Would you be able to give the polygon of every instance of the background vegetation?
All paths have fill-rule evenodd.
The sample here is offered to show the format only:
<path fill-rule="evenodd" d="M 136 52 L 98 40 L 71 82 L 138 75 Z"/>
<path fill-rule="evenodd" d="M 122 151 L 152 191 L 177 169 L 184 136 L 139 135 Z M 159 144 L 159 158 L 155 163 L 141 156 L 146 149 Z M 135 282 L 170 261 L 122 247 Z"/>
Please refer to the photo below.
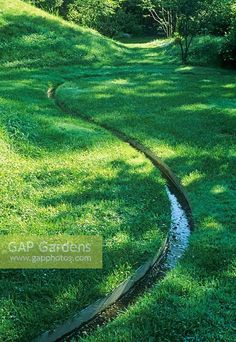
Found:
<path fill-rule="evenodd" d="M 214 41 L 218 43 L 216 50 L 216 58 L 221 65 L 236 66 L 236 27 L 236 15 L 235 4 L 233 0 L 190 0 L 116 0 L 48 0 L 25 0 L 51 13 L 59 15 L 78 24 L 95 29 L 104 34 L 112 37 L 130 34 L 139 35 L 147 34 L 157 36 L 176 37 L 176 43 L 180 46 L 182 62 L 187 63 L 189 59 L 190 48 L 194 37 L 198 35 L 212 35 Z M 223 37 L 224 39 L 214 40 L 214 37 Z M 206 49 L 210 46 L 207 44 Z"/>

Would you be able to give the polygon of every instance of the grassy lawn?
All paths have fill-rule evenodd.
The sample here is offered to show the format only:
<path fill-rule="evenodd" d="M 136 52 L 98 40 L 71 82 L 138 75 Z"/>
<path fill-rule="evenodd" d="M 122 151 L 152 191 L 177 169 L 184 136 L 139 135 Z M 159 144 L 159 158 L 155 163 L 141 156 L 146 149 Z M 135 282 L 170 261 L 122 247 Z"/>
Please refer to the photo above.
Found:
<path fill-rule="evenodd" d="M 129 275 L 150 256 L 154 254 L 164 240 L 170 224 L 170 209 L 162 177 L 146 158 L 102 129 L 61 111 L 55 105 L 53 100 L 47 98 L 46 94 L 48 87 L 52 84 L 63 81 L 65 77 L 72 79 L 81 73 L 96 73 L 102 65 L 115 64 L 128 50 L 125 46 L 104 37 L 94 31 L 82 28 L 45 13 L 19 1 L 8 2 L 0 0 L 1 41 L 0 54 L 1 58 L 0 83 L 0 160 L 1 164 L 0 191 L 1 206 L 0 225 L 0 234 L 33 234 L 50 235 L 64 233 L 75 235 L 83 234 L 94 235 L 98 234 L 104 236 L 104 270 L 80 270 L 0 271 L 0 308 L 1 312 L 0 341 L 28 341 L 43 331 L 51 328 L 92 302 L 109 292 Z"/>
<path fill-rule="evenodd" d="M 236 72 L 217 69 L 190 67 L 182 68 L 177 66 L 163 67 L 157 63 L 152 70 L 144 67 L 142 73 L 121 72 L 117 75 L 86 78 L 81 78 L 76 81 L 66 83 L 58 89 L 56 95 L 58 100 L 78 117 L 85 114 L 92 117 L 98 122 L 105 122 L 142 142 L 162 157 L 181 179 L 189 194 L 192 204 L 196 227 L 189 249 L 184 259 L 176 269 L 170 273 L 162 283 L 158 285 L 135 305 L 108 326 L 89 338 L 88 341 L 122 341 L 126 340 L 191 341 L 233 341 L 235 337 L 236 302 L 235 298 L 236 284 L 235 220 L 236 200 L 235 192 L 236 168 L 235 156 L 236 130 L 235 120 L 236 112 Z"/>
<path fill-rule="evenodd" d="M 26 340 L 38 334 L 42 330 L 47 329 L 110 291 L 128 276 L 160 246 L 168 230 L 170 210 L 162 179 L 158 171 L 141 155 L 125 144 L 120 142 L 105 131 L 69 115 L 63 113 L 57 109 L 53 101 L 46 97 L 46 91 L 50 75 L 27 71 L 19 71 L 1 75 L 0 87 L 1 91 L 0 105 L 1 111 L 0 127 L 1 137 L 1 233 L 34 234 L 49 235 L 61 233 L 95 235 L 99 234 L 104 237 L 104 270 L 26 271 L 2 271 L 0 281 L 2 314 L 0 331 L 5 340 Z"/>
<path fill-rule="evenodd" d="M 190 248 L 175 270 L 118 318 L 86 339 L 86 341 L 234 341 L 236 328 L 236 282 L 235 221 L 236 199 L 235 193 L 236 72 L 213 68 L 181 67 L 177 60 L 176 49 L 170 41 L 132 42 L 125 45 L 104 37 L 94 31 L 71 24 L 16 0 L 8 2 L 0 0 L 1 11 L 0 78 L 0 234 L 56 234 L 60 233 L 93 235 L 100 234 L 104 237 L 104 270 L 35 270 L 0 271 L 0 341 L 28 341 L 43 331 L 54 327 L 88 304 L 109 292 L 129 275 L 161 245 L 167 233 L 170 222 L 170 209 L 162 177 L 146 158 L 99 127 L 100 123 L 106 123 L 143 143 L 161 157 L 180 178 L 191 199 L 196 228 L 191 238 Z M 61 110 L 46 95 L 48 86 L 63 83 L 56 92 L 56 100 L 66 108 Z M 87 123 L 83 116 L 92 116 L 98 125 Z"/>

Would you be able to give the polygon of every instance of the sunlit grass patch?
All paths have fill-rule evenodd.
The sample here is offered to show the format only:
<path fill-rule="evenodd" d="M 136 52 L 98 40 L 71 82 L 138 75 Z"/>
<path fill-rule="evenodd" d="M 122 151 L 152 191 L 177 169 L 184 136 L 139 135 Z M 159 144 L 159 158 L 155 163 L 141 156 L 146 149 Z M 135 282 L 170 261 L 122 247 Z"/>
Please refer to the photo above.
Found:
<path fill-rule="evenodd" d="M 195 231 L 192 236 L 189 250 L 179 266 L 160 284 L 117 319 L 84 340 L 89 341 L 115 341 L 126 340 L 135 341 L 143 339 L 156 341 L 175 340 L 213 341 L 219 338 L 223 341 L 230 341 L 234 339 L 235 277 L 235 214 L 236 206 L 234 182 L 236 178 L 235 149 L 235 122 L 236 108 L 233 104 L 236 96 L 232 91 L 232 77 L 236 82 L 235 73 L 217 70 L 190 67 L 181 68 L 177 67 L 172 73 L 164 68 L 158 70 L 157 74 L 127 74 L 122 84 L 116 83 L 117 75 L 109 76 L 105 79 L 83 79 L 62 85 L 56 94 L 58 101 L 78 116 L 85 114 L 94 118 L 97 122 L 106 123 L 140 141 L 160 155 L 181 179 L 190 196 L 195 220 Z M 78 93 L 81 88 L 90 90 L 90 94 Z M 70 88 L 75 96 L 70 97 Z M 110 95 L 109 99 L 101 95 Z"/>
<path fill-rule="evenodd" d="M 28 70 L 21 73 L 14 72 L 10 74 L 14 81 L 14 87 L 11 81 L 4 81 L 0 84 L 2 96 L 0 100 L 1 116 L 0 122 L 1 142 L 0 198 L 1 202 L 0 214 L 0 230 L 2 234 L 12 233 L 50 235 L 66 233 L 73 235 L 102 235 L 104 239 L 104 270 L 74 270 L 2 271 L 0 281 L 2 318 L 0 331 L 3 337 L 12 341 L 25 341 L 50 328 L 110 291 L 127 277 L 147 259 L 154 254 L 164 240 L 168 230 L 170 212 L 164 182 L 159 173 L 143 156 L 102 129 L 67 113 L 62 113 L 56 106 L 53 100 L 46 98 L 46 91 L 51 75 L 43 78 L 43 73 L 32 73 Z"/>

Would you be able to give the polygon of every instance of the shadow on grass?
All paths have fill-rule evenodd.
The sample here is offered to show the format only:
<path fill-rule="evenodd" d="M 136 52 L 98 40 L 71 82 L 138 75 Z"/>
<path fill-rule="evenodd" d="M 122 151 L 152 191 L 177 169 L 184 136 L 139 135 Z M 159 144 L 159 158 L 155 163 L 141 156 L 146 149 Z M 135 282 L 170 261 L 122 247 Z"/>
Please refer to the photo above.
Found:
<path fill-rule="evenodd" d="M 156 341 L 182 341 L 183 339 L 191 341 L 209 341 L 213 340 L 226 341 L 234 340 L 235 332 L 234 322 L 235 318 L 235 279 L 233 275 L 236 259 L 234 246 L 236 242 L 235 233 L 229 231 L 215 220 L 213 229 L 209 229 L 211 225 L 203 227 L 193 235 L 190 247 L 180 265 L 149 293 L 138 301 L 138 303 L 117 319 L 88 339 L 98 341 L 107 340 L 118 341 L 117 336 L 125 340 L 136 341 L 142 339 L 151 338 Z"/>
<path fill-rule="evenodd" d="M 77 84 L 72 82 L 67 90 L 65 86 L 60 88 L 57 94 L 59 99 L 73 111 L 78 114 L 83 113 L 90 115 L 99 121 L 104 121 L 138 139 L 144 139 L 157 151 L 159 145 L 163 148 L 175 149 L 180 156 L 167 157 L 166 160 L 180 169 L 183 165 L 190 165 L 189 171 L 198 167 L 204 172 L 206 167 L 214 173 L 219 173 L 220 167 L 224 165 L 224 173 L 233 169 L 235 159 L 230 154 L 228 144 L 232 145 L 236 136 L 236 128 L 235 111 L 236 105 L 235 92 L 226 87 L 232 83 L 232 76 L 224 72 L 215 75 L 211 69 L 206 75 L 196 73 L 194 76 L 177 71 L 170 74 L 163 71 L 163 75 L 122 75 L 86 80 L 82 80 Z M 193 158 L 188 158 L 189 150 Z M 178 164 L 178 158 L 183 162 Z M 70 97 L 73 91 L 72 102 Z M 79 92 L 82 87 L 83 92 Z"/>
<path fill-rule="evenodd" d="M 14 86 L 12 81 L 2 81 L 0 85 L 1 95 L 0 101 L 1 115 L 0 121 L 1 125 L 1 129 L 5 134 L 16 153 L 25 157 L 36 158 L 40 158 L 46 154 L 51 155 L 67 153 L 69 151 L 89 150 L 97 146 L 106 145 L 109 143 L 114 144 L 114 139 L 102 130 L 95 126 L 89 125 L 85 122 L 75 120 L 56 109 L 54 103 L 50 100 L 46 98 L 46 90 L 49 79 L 45 79 L 40 88 L 38 79 L 33 77 L 33 71 L 31 72 L 24 72 L 20 79 L 14 81 Z"/>
<path fill-rule="evenodd" d="M 193 203 L 194 213 L 197 223 L 197 232 L 194 234 L 189 252 L 179 268 L 161 286 L 163 291 L 158 292 L 156 297 L 150 298 L 145 307 L 137 310 L 136 314 L 125 322 L 128 331 L 132 331 L 137 340 L 144 331 L 152 331 L 153 340 L 168 338 L 172 340 L 197 338 L 200 327 L 202 336 L 208 338 L 209 329 L 215 325 L 214 315 L 222 315 L 224 321 L 215 328 L 214 338 L 223 325 L 231 327 L 225 311 L 235 288 L 229 272 L 235 259 L 233 247 L 235 226 L 232 217 L 235 208 L 233 179 L 235 170 L 233 144 L 235 137 L 234 92 L 227 87 L 232 83 L 232 74 L 208 71 L 204 74 L 201 69 L 191 69 L 191 74 L 175 71 L 172 66 L 167 74 L 165 69 L 158 68 L 158 77 L 152 67 L 153 75 L 129 77 L 125 74 L 118 77 L 125 79 L 127 85 L 121 85 L 121 81 L 111 78 L 82 81 L 77 86 L 90 89 L 84 94 L 74 92 L 73 97 L 68 92 L 67 105 L 77 113 L 84 112 L 110 124 L 143 142 L 161 155 L 186 184 Z M 109 258 L 105 261 L 113 267 L 118 259 L 125 272 L 130 267 L 130 263 L 121 263 L 125 255 L 130 255 L 130 244 L 136 254 L 141 247 L 131 243 L 135 236 L 142 240 L 143 219 L 147 220 L 146 208 L 156 210 L 156 202 L 146 199 L 145 205 L 140 207 L 133 196 L 139 199 L 144 197 L 140 183 L 144 178 L 132 172 L 129 166 L 121 161 L 117 160 L 117 177 L 109 179 L 98 176 L 94 179 L 84 181 L 85 191 L 76 190 L 58 195 L 47 196 L 39 201 L 42 207 L 52 206 L 56 208 L 62 204 L 75 205 L 75 210 L 68 214 L 68 210 L 61 213 L 62 217 L 55 217 L 55 223 L 61 219 L 80 219 L 84 212 L 80 211 L 81 205 L 88 212 L 96 207 L 98 198 L 106 202 L 101 217 L 107 234 L 114 219 L 118 219 L 118 239 L 123 239 L 120 249 L 109 245 L 106 254 Z M 37 330 L 78 309 L 78 300 L 87 298 L 87 290 L 95 280 L 96 271 L 70 271 L 7 271 L 1 273 L 3 284 L 1 294 L 13 313 L 9 329 L 17 329 L 21 341 Z M 19 86 L 16 95 L 15 88 L 8 85 L 5 89 L 4 100 L 12 98 L 18 108 L 16 112 L 9 106 L 1 119 L 10 140 L 17 142 L 21 136 L 23 141 L 17 149 L 21 155 L 26 155 L 29 147 L 37 149 L 42 147 L 46 152 L 61 153 L 68 148 L 68 138 L 76 134 L 75 141 L 69 143 L 69 150 L 80 147 L 81 136 L 89 136 L 86 124 L 81 134 L 81 127 L 68 126 L 68 122 L 64 122 L 67 128 L 58 127 L 57 118 L 62 118 L 53 103 L 45 99 L 45 109 L 34 100 L 34 104 L 19 118 L 19 113 L 34 95 L 33 91 L 27 94 L 25 85 Z M 62 184 L 66 181 L 62 173 L 69 177 L 75 174 L 64 169 L 53 174 L 55 179 L 47 180 L 44 173 L 37 174 L 38 178 L 52 188 Z M 28 321 L 27 327 L 22 328 L 22 322 L 17 315 L 16 301 L 20 301 L 23 309 L 31 298 L 32 317 Z M 103 292 L 109 277 L 105 271 L 103 284 L 98 279 L 95 287 L 86 304 Z M 85 149 L 90 149 L 99 142 L 93 137 L 86 142 Z M 227 183 L 226 190 L 219 191 L 217 187 L 222 184 L 222 178 Z M 156 191 L 160 185 L 148 179 L 149 184 Z M 150 216 L 147 223 L 157 222 L 157 216 Z M 95 225 L 91 224 L 83 227 L 91 232 Z M 154 239 L 151 235 L 150 244 L 143 248 L 151 248 Z M 127 190 L 127 177 L 132 188 Z M 37 98 L 45 95 L 37 90 Z M 126 194 L 125 199 L 119 200 L 121 194 Z M 127 229 L 132 226 L 135 230 L 130 230 L 127 237 Z M 194 179 L 194 175 L 199 173 L 201 178 Z M 223 103 L 223 97 L 231 100 Z M 42 315 L 44 309 L 44 318 L 38 320 Z M 88 282 L 84 285 L 85 276 Z M 227 293 L 224 299 L 222 293 Z"/>
<path fill-rule="evenodd" d="M 183 72 L 177 69 L 172 74 L 163 69 L 163 76 L 160 68 L 157 75 L 121 75 L 104 79 L 81 80 L 77 83 L 66 84 L 58 90 L 57 97 L 75 113 L 93 116 L 98 122 L 105 122 L 144 143 L 160 155 L 182 180 L 190 196 L 197 229 L 191 239 L 190 247 L 180 265 L 168 275 L 166 279 L 125 314 L 87 340 L 101 341 L 137 340 L 170 341 L 232 341 L 235 335 L 235 264 L 236 260 L 235 247 L 235 225 L 236 195 L 235 191 L 236 167 L 235 159 L 236 127 L 236 102 L 234 82 L 236 75 L 225 71 L 191 68 L 191 73 L 187 71 Z M 71 97 L 70 88 L 74 89 Z M 82 87 L 83 93 L 78 92 Z M 101 95 L 110 95 L 106 98 Z"/>
<path fill-rule="evenodd" d="M 118 284 L 147 258 L 162 242 L 168 228 L 169 213 L 163 213 L 162 206 L 168 207 L 163 185 L 156 171 L 145 174 L 142 170 L 143 165 L 139 162 L 137 166 L 128 164 L 118 157 L 103 167 L 115 170 L 115 175 L 110 177 L 98 174 L 89 179 L 87 170 L 73 169 L 63 166 L 51 172 L 47 162 L 44 170 L 32 167 L 34 171 L 22 174 L 24 183 L 43 191 L 38 204 L 40 208 L 54 207 L 56 214 L 52 217 L 45 217 L 50 227 L 55 226 L 54 233 L 64 231 L 71 234 L 90 234 L 97 233 L 107 235 L 109 243 L 104 247 L 104 263 L 105 267 L 103 271 L 85 270 L 72 270 L 4 271 L 0 272 L 0 289 L 5 315 L 1 333 L 11 339 L 26 341 L 38 334 L 40 330 L 48 329 L 61 320 L 77 311 L 94 300 L 108 292 L 110 288 Z M 2 111 L 0 121 L 7 140 L 18 157 L 30 157 L 29 163 L 38 162 L 37 158 L 58 158 L 74 151 L 81 153 L 98 149 L 102 152 L 103 146 L 112 146 L 118 142 L 103 130 L 60 112 L 51 100 L 47 99 L 45 94 L 50 76 L 46 78 L 44 72 L 35 75 L 34 72 L 24 71 L 17 81 L 16 72 L 11 73 L 11 78 L 0 83 L 1 93 L 0 106 Z M 70 180 L 74 190 L 63 192 L 60 188 Z M 57 209 L 62 205 L 66 208 L 58 213 Z M 44 193 L 44 188 L 48 188 L 47 196 Z M 15 193 L 15 201 L 19 199 Z"/>
<path fill-rule="evenodd" d="M 76 190 L 76 185 L 73 193 L 59 194 L 55 197 L 42 198 L 41 206 L 49 206 L 68 205 L 68 209 L 55 218 L 52 223 L 56 226 L 62 224 L 67 234 L 100 234 L 106 237 L 106 243 L 104 247 L 104 267 L 102 271 L 92 270 L 34 270 L 4 271 L 0 272 L 1 297 L 9 311 L 13 311 L 14 316 L 11 322 L 11 327 L 17 330 L 21 341 L 27 341 L 42 329 L 52 328 L 53 324 L 94 301 L 105 294 L 112 283 L 116 285 L 121 281 L 144 261 L 156 251 L 156 246 L 160 246 L 167 231 L 169 214 L 163 214 L 158 203 L 167 201 L 163 189 L 163 183 L 159 181 L 155 171 L 145 175 L 139 173 L 140 165 L 132 166 L 118 159 L 110 163 L 107 168 L 115 168 L 116 172 L 115 176 L 109 178 L 97 175 L 92 179 L 83 179 L 80 174 L 78 178 L 82 190 Z M 42 186 L 50 186 L 51 191 L 70 177 L 76 177 L 70 169 L 57 171 L 48 178 L 44 173 L 37 173 L 37 180 L 42 180 Z M 22 325 L 19 314 L 27 320 L 27 325 Z M 88 223 L 90 215 L 94 216 L 92 222 Z M 23 307 L 27 305 L 27 314 L 25 313 Z"/>

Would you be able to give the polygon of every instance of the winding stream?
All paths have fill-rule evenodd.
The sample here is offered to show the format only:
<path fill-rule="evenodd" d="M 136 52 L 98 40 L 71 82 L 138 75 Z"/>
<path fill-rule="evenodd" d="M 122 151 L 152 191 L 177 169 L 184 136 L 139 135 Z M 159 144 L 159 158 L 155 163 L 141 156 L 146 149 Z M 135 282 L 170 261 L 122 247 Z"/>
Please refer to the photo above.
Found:
<path fill-rule="evenodd" d="M 138 151 L 146 156 L 153 164 L 157 168 L 161 171 L 162 175 L 167 181 L 166 191 L 170 202 L 171 212 L 171 225 L 168 235 L 161 248 L 157 251 L 156 255 L 148 260 L 136 270 L 132 276 L 127 279 L 105 297 L 98 300 L 87 307 L 52 331 L 48 331 L 37 337 L 33 342 L 46 342 L 69 341 L 72 336 L 80 337 L 89 335 L 100 326 L 107 324 L 110 320 L 115 318 L 119 313 L 123 311 L 140 296 L 159 281 L 172 269 L 176 266 L 179 260 L 183 255 L 188 246 L 190 234 L 193 227 L 193 223 L 191 209 L 187 195 L 184 189 L 176 176 L 166 164 L 150 150 L 140 143 L 135 140 L 130 138 L 122 132 L 115 129 L 104 124 L 96 122 L 92 117 L 82 117 L 82 118 L 107 130 L 124 142 L 129 144 Z M 56 100 L 57 105 L 65 112 L 69 112 L 65 107 Z M 55 97 L 56 89 L 53 88 L 52 97 Z"/>

